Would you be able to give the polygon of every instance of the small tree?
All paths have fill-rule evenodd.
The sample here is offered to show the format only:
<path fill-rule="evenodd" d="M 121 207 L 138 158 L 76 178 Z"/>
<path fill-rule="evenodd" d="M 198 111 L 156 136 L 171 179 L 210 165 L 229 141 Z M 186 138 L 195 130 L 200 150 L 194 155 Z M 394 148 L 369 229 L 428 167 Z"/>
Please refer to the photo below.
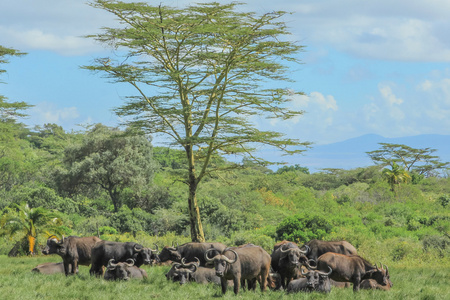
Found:
<path fill-rule="evenodd" d="M 385 168 L 382 172 L 383 175 L 391 186 L 391 191 L 395 191 L 395 187 L 399 187 L 401 183 L 405 183 L 411 180 L 411 177 L 407 171 L 402 168 L 396 163 L 394 162 L 391 169 Z"/>
<path fill-rule="evenodd" d="M 304 146 L 309 144 L 286 138 L 280 132 L 260 131 L 252 120 L 255 116 L 285 120 L 301 115 L 302 111 L 293 111 L 288 108 L 292 96 L 298 94 L 287 88 L 276 88 L 283 82 L 289 81 L 283 61 L 298 62 L 295 55 L 303 48 L 283 36 L 289 34 L 286 26 L 280 19 L 287 13 L 279 11 L 258 15 L 237 10 L 238 2 L 222 5 L 216 2 L 198 4 L 184 8 L 174 8 L 166 6 L 151 6 L 144 3 L 126 3 L 118 1 L 96 0 L 91 5 L 114 14 L 122 25 L 118 28 L 105 28 L 103 33 L 91 37 L 115 49 L 126 50 L 125 59 L 116 60 L 110 57 L 97 59 L 94 65 L 83 67 L 89 70 L 102 72 L 115 81 L 131 85 L 137 93 L 127 103 L 116 110 L 119 115 L 125 117 L 132 116 L 126 123 L 154 134 L 162 134 L 169 138 L 171 143 L 185 152 L 187 167 L 183 176 L 188 188 L 188 201 L 191 235 L 192 241 L 205 241 L 197 201 L 197 188 L 204 177 L 214 171 L 234 168 L 239 165 L 216 165 L 212 158 L 223 155 L 242 155 L 264 164 L 269 162 L 255 156 L 258 144 L 273 146 L 288 154 L 297 153 L 301 150 L 289 146 Z"/>
<path fill-rule="evenodd" d="M 30 254 L 34 254 L 35 243 L 39 233 L 47 229 L 52 229 L 53 232 L 58 232 L 57 226 L 63 225 L 61 219 L 55 214 L 41 207 L 37 208 L 31 208 L 27 203 L 23 203 L 20 205 L 15 204 L 15 208 L 6 208 L 0 220 L 0 234 L 13 236 L 17 233 L 23 233 L 28 242 L 28 250 Z"/>

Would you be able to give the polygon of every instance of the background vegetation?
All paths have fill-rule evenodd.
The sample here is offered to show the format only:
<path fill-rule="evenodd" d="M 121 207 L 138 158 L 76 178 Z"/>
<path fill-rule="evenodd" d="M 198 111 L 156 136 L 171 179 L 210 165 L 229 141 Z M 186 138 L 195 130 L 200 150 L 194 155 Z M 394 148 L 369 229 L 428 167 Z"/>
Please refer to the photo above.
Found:
<path fill-rule="evenodd" d="M 260 245 L 270 252 L 274 243 L 285 238 L 301 244 L 313 238 L 328 240 L 347 240 L 357 247 L 362 255 L 373 262 L 380 261 L 387 264 L 407 262 L 448 263 L 450 248 L 450 179 L 446 175 L 421 178 L 399 184 L 393 189 L 380 166 L 347 170 L 330 170 L 309 174 L 308 170 L 299 166 L 283 167 L 275 171 L 244 161 L 245 168 L 206 178 L 204 184 L 199 187 L 199 205 L 207 240 L 223 242 L 228 245 L 238 245 L 250 242 Z M 89 236 L 100 234 L 102 239 L 121 241 L 136 241 L 150 247 L 155 243 L 161 246 L 190 241 L 186 202 L 187 187 L 176 174 L 186 166 L 183 154 L 176 150 L 162 147 L 152 147 L 148 138 L 130 137 L 123 131 L 98 124 L 79 132 L 66 132 L 55 123 L 29 129 L 19 123 L 14 123 L 14 140 L 23 155 L 19 157 L 14 152 L 14 162 L 8 169 L 2 168 L 4 174 L 1 178 L 0 205 L 4 219 L 26 203 L 30 209 L 39 208 L 58 218 L 58 223 L 42 223 L 36 231 L 36 243 L 38 248 L 43 246 L 49 234 Z M 30 248 L 23 242 L 24 234 L 21 230 L 12 231 L 6 226 L 1 227 L 0 254 L 27 254 Z M 103 182 L 95 179 L 98 174 L 107 174 L 117 179 L 118 185 L 115 189 L 115 201 Z M 8 165 L 12 158 L 5 154 L 0 160 L 1 165 Z M 85 147 L 94 140 L 108 146 Z M 146 163 L 134 158 L 134 152 L 146 157 Z M 102 161 L 114 164 L 115 168 L 108 171 Z M 119 185 L 122 174 L 127 176 L 127 184 Z M 229 164 L 225 159 L 216 159 L 215 164 Z M 92 139 L 95 134 L 101 134 L 102 138 Z M 80 150 L 90 148 L 89 154 Z"/>

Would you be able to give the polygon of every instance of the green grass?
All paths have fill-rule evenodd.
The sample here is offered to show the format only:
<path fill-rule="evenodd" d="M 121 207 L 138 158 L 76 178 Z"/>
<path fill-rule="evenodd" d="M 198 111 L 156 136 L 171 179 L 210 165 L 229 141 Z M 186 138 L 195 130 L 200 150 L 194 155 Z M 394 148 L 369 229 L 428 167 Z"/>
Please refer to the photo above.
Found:
<path fill-rule="evenodd" d="M 143 267 L 150 277 L 146 281 L 134 280 L 126 282 L 108 282 L 102 279 L 89 276 L 89 268 L 85 266 L 80 266 L 80 275 L 66 277 L 62 274 L 48 275 L 34 274 L 30 270 L 38 264 L 45 262 L 57 262 L 61 259 L 57 256 L 46 256 L 11 258 L 4 256 L 0 256 L 0 298 L 5 300 L 14 299 L 105 299 L 162 299 L 166 300 L 211 299 L 217 298 L 224 299 L 353 299 L 450 299 L 450 264 L 443 262 L 427 265 L 423 264 L 413 265 L 397 264 L 390 267 L 391 279 L 394 285 L 391 291 L 370 291 L 364 290 L 356 294 L 350 289 L 343 289 L 333 288 L 330 294 L 321 294 L 317 293 L 288 295 L 280 291 L 268 291 L 264 293 L 249 291 L 241 291 L 236 298 L 231 288 L 223 297 L 219 286 L 211 285 L 200 285 L 193 283 L 182 286 L 176 283 L 168 282 L 164 275 L 170 267 Z"/>

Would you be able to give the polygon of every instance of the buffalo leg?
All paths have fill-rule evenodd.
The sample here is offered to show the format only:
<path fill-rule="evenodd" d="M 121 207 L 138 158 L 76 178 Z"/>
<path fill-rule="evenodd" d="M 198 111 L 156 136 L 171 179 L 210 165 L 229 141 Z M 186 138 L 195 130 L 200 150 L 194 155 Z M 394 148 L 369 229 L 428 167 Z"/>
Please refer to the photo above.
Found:
<path fill-rule="evenodd" d="M 353 281 L 353 290 L 354 292 L 358 292 L 360 289 L 361 277 L 357 276 L 359 277 L 356 277 Z"/>
<path fill-rule="evenodd" d="M 227 279 L 226 279 L 222 277 L 221 276 L 221 281 L 222 293 L 225 294 L 227 290 L 228 284 L 228 283 Z"/>
<path fill-rule="evenodd" d="M 64 271 L 66 276 L 70 275 L 69 274 L 69 263 L 68 263 L 64 261 L 63 263 L 64 265 Z"/>
<path fill-rule="evenodd" d="M 237 295 L 239 291 L 240 285 L 240 276 L 235 276 L 233 280 L 234 284 L 234 293 Z"/>
<path fill-rule="evenodd" d="M 261 273 L 260 276 L 260 287 L 262 292 L 266 291 L 268 283 L 268 279 L 270 271 L 270 268 L 263 268 Z"/>

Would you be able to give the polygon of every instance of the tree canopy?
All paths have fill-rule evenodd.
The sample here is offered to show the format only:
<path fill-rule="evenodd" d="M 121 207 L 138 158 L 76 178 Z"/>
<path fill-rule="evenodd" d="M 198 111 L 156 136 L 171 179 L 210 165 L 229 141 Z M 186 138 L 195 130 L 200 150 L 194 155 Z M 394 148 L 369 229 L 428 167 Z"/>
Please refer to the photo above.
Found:
<path fill-rule="evenodd" d="M 426 176 L 431 176 L 436 175 L 436 173 L 443 169 L 448 168 L 450 163 L 446 162 L 441 162 L 438 156 L 432 155 L 437 149 L 425 148 L 420 149 L 401 144 L 379 143 L 382 148 L 374 151 L 366 152 L 375 164 L 378 164 L 382 166 L 391 166 L 393 170 L 396 163 L 408 172 Z"/>
<path fill-rule="evenodd" d="M 109 57 L 96 59 L 94 64 L 83 68 L 101 72 L 114 82 L 130 84 L 136 90 L 136 95 L 129 95 L 127 103 L 116 109 L 117 114 L 125 118 L 125 124 L 144 130 L 148 133 L 169 137 L 169 143 L 185 151 L 187 166 L 184 179 L 189 188 L 189 209 L 192 241 L 203 241 L 204 237 L 196 197 L 197 186 L 205 176 L 213 171 L 233 168 L 237 165 L 215 165 L 212 160 L 214 156 L 229 155 L 242 155 L 263 164 L 270 163 L 257 155 L 258 145 L 272 146 L 288 154 L 300 153 L 309 143 L 285 137 L 282 133 L 274 131 L 262 131 L 257 128 L 255 118 L 260 117 L 287 120 L 302 114 L 289 108 L 293 96 L 301 94 L 284 85 L 291 80 L 287 75 L 288 63 L 299 62 L 298 53 L 304 48 L 288 38 L 289 32 L 285 23 L 281 21 L 286 12 L 276 11 L 259 15 L 239 9 L 240 3 L 220 4 L 216 2 L 196 4 L 185 8 L 175 8 L 163 5 L 153 6 L 143 3 L 98 0 L 90 3 L 94 7 L 105 10 L 115 15 L 121 24 L 115 28 L 104 27 L 102 33 L 88 36 L 124 54 L 123 57 Z"/>
<path fill-rule="evenodd" d="M 65 151 L 64 160 L 66 170 L 61 176 L 65 188 L 72 192 L 82 187 L 99 187 L 107 192 L 114 206 L 114 211 L 118 212 L 121 205 L 121 200 L 120 195 L 125 188 L 129 188 L 138 191 L 143 189 L 151 183 L 156 166 L 152 158 L 152 149 L 150 141 L 143 136 L 131 136 L 116 128 L 110 128 L 101 124 L 97 124 L 88 132 L 81 143 L 77 143 L 67 147 Z"/>

